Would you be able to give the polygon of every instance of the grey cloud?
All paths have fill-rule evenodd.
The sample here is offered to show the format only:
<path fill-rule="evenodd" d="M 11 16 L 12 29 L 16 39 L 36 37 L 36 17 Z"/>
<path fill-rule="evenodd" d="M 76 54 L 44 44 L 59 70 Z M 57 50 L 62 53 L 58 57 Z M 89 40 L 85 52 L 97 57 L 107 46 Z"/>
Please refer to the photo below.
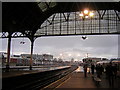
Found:
<path fill-rule="evenodd" d="M 104 48 L 110 47 L 108 48 L 113 47 L 117 45 L 118 45 L 118 36 L 93 36 L 89 38 L 89 36 L 87 41 L 86 39 L 86 44 L 85 42 L 84 46 L 89 47 L 103 47 L 101 48 L 105 47 Z"/>
<path fill-rule="evenodd" d="M 73 57 L 77 56 L 74 54 L 80 53 L 81 55 L 85 55 L 86 53 L 90 53 L 90 56 L 103 56 L 110 57 L 114 56 L 113 57 L 117 56 L 118 52 L 118 38 L 117 34 L 116 36 L 111 35 L 113 36 L 88 36 L 87 35 L 88 39 L 84 40 L 81 39 L 81 36 L 74 36 L 58 37 L 43 37 L 36 39 L 35 43 L 34 44 L 34 53 L 41 54 L 46 53 L 50 53 L 56 56 L 57 56 L 61 53 L 65 53 L 66 54 L 71 53 L 75 56 Z M 24 38 L 20 39 L 12 39 L 11 50 L 14 54 L 18 53 L 21 54 L 22 52 L 25 53 L 30 53 L 30 40 L 26 39 L 22 39 Z M 0 47 L 0 51 L 7 51 L 7 39 L 0 39 L 0 41 L 2 41 L 2 50 Z M 24 40 L 25 42 L 25 44 L 23 45 L 20 44 L 20 40 L 21 41 Z M 81 57 L 82 59 L 82 56 Z"/>
<path fill-rule="evenodd" d="M 43 46 L 48 46 L 58 48 L 56 49 L 63 48 L 68 48 L 76 46 L 75 45 L 74 40 L 75 42 L 75 39 L 71 37 L 51 37 L 47 38 L 39 38 L 35 41 L 36 45 Z M 37 42 L 38 39 L 39 42 Z M 71 38 L 72 38 L 72 39 L 71 40 Z"/>

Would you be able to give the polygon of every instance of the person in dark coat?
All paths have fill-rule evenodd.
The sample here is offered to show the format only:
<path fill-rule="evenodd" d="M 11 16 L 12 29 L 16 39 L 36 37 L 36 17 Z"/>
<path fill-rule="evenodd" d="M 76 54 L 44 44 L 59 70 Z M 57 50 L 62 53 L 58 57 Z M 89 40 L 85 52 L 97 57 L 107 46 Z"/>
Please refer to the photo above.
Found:
<path fill-rule="evenodd" d="M 103 65 L 100 65 L 100 74 L 101 76 L 104 71 Z"/>
<path fill-rule="evenodd" d="M 91 70 L 93 76 L 94 74 L 95 65 L 93 64 L 91 64 Z"/>
<path fill-rule="evenodd" d="M 100 77 L 101 73 L 101 69 L 100 64 L 97 64 L 96 67 L 96 73 L 98 78 L 102 78 Z"/>
<path fill-rule="evenodd" d="M 106 66 L 106 74 L 109 82 L 109 86 L 112 86 L 113 88 L 114 84 L 114 66 L 113 68 L 112 63 L 108 63 L 110 64 Z"/>
<path fill-rule="evenodd" d="M 117 73 L 118 69 L 117 68 L 117 64 L 115 64 L 114 67 L 114 74 L 115 80 L 117 77 Z"/>
<path fill-rule="evenodd" d="M 86 64 L 83 66 L 84 70 L 84 77 L 87 77 L 87 64 Z"/>

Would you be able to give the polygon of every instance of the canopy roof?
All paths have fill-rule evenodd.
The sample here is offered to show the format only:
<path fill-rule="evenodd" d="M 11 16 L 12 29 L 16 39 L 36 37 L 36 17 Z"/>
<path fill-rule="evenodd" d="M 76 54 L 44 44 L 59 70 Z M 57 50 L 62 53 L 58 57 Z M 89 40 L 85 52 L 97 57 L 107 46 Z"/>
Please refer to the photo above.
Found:
<path fill-rule="evenodd" d="M 86 7 L 92 10 L 115 10 L 119 12 L 120 12 L 120 2 L 3 2 L 2 5 L 2 32 L 20 32 L 24 34 L 32 34 L 34 35 L 38 29 L 40 29 L 41 26 L 44 21 L 52 15 L 56 13 L 70 12 L 74 12 L 81 11 Z"/>

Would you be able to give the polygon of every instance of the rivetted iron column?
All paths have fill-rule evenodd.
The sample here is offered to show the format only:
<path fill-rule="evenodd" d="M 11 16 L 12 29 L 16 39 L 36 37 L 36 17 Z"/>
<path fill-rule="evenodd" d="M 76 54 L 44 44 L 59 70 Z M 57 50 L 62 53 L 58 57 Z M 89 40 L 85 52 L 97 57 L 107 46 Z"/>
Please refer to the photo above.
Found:
<path fill-rule="evenodd" d="M 30 61 L 30 70 L 32 70 L 33 60 L 32 61 L 33 56 L 33 52 L 34 40 L 31 40 L 31 48 Z"/>
<path fill-rule="evenodd" d="M 6 72 L 10 72 L 9 71 L 10 65 L 9 67 L 10 61 L 10 55 L 11 43 L 11 37 L 12 33 L 9 33 L 8 38 L 8 42 L 7 55 L 7 59 L 6 68 Z"/>
<path fill-rule="evenodd" d="M 33 51 L 34 41 L 34 37 L 31 37 L 30 42 L 31 40 L 31 47 L 30 60 L 30 70 L 32 70 L 33 60 Z"/>
<path fill-rule="evenodd" d="M 36 38 L 35 38 L 33 34 L 30 38 L 29 36 L 29 38 L 31 42 L 31 47 L 30 60 L 30 68 L 28 69 L 32 70 L 33 60 L 33 50 L 34 42 Z"/>

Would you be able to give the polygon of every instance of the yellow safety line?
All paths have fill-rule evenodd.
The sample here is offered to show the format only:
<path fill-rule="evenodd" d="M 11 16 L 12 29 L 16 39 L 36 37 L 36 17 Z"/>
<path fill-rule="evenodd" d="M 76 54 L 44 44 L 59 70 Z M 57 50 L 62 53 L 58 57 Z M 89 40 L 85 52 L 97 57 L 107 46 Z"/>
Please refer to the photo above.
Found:
<path fill-rule="evenodd" d="M 60 79 L 59 79 L 56 81 L 46 86 L 42 89 L 40 90 L 43 90 L 48 87 L 56 83 L 69 75 L 68 73 L 68 75 Z"/>
<path fill-rule="evenodd" d="M 70 76 L 69 78 L 60 84 L 56 87 L 54 87 L 56 88 L 52 90 L 54 90 L 62 85 L 70 79 L 72 78 Z"/>

